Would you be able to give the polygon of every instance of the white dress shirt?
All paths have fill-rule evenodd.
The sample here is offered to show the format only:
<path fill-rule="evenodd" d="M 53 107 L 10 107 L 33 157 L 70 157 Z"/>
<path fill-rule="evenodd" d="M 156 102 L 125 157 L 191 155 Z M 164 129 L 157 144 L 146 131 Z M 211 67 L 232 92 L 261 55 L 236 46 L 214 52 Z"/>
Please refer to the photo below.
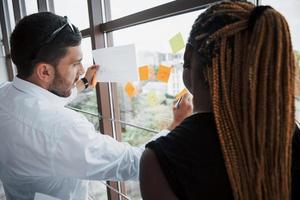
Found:
<path fill-rule="evenodd" d="M 34 198 L 35 193 L 40 193 L 48 195 L 64 200 L 82 200 L 87 199 L 88 191 L 87 180 L 112 180 L 116 181 L 121 180 L 137 179 L 139 171 L 139 161 L 143 148 L 133 147 L 125 143 L 119 142 L 108 136 L 96 132 L 93 125 L 81 114 L 64 107 L 67 98 L 61 98 L 34 84 L 15 77 L 12 83 L 5 83 L 0 85 L 0 179 L 2 180 L 7 199 L 30 200 Z M 164 130 L 158 135 L 165 135 L 168 130 Z"/>

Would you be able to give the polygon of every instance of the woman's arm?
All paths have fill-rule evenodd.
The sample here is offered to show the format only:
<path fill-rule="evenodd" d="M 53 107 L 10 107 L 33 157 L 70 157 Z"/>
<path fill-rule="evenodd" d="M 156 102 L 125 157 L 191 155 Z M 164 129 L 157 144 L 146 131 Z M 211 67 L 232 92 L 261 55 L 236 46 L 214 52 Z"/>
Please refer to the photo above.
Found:
<path fill-rule="evenodd" d="M 177 200 L 177 198 L 171 189 L 167 181 L 165 176 L 162 171 L 158 161 L 154 152 L 150 149 L 146 148 L 146 149 L 142 155 L 140 163 L 140 185 L 141 193 L 143 200 Z"/>

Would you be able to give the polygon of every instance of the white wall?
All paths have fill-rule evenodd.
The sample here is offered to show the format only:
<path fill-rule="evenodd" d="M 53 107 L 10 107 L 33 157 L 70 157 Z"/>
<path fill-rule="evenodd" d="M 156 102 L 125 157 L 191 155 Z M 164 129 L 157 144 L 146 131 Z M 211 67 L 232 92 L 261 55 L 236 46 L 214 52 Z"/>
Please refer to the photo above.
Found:
<path fill-rule="evenodd" d="M 7 81 L 8 81 L 7 67 L 6 67 L 4 54 L 3 49 L 4 51 L 3 46 L 2 40 L 1 27 L 0 29 L 0 83 Z"/>

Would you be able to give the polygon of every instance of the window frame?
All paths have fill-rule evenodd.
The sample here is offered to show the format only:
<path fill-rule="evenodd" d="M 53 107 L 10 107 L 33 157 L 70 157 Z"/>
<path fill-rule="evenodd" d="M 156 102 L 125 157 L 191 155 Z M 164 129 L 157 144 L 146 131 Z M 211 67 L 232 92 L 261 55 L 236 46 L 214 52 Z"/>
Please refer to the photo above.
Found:
<path fill-rule="evenodd" d="M 111 11 L 110 0 L 87 0 L 88 4 L 89 19 L 90 27 L 82 30 L 81 29 L 82 38 L 91 37 L 92 49 L 104 48 L 114 46 L 112 32 L 118 30 L 166 18 L 207 8 L 209 5 L 222 1 L 220 0 L 177 0 L 138 12 L 117 19 L 111 20 Z M 146 128 L 126 122 L 120 120 L 120 108 L 118 102 L 118 98 L 117 83 L 97 83 L 96 88 L 97 102 L 100 131 L 103 134 L 109 135 L 119 141 L 122 141 L 122 137 L 121 124 L 125 124 L 130 125 L 136 128 L 147 130 Z M 10 26 L 9 15 L 8 4 L 8 0 L 0 0 L 0 18 L 3 41 L 5 57 L 8 75 L 10 82 L 14 76 L 13 66 L 10 55 L 9 37 L 12 31 Z M 25 0 L 13 0 L 13 14 L 16 22 L 26 15 Z M 47 11 L 55 13 L 53 0 L 37 0 L 38 12 L 42 12 Z M 107 182 L 108 185 L 118 191 L 124 194 L 126 190 L 124 182 Z M 109 200 L 114 200 L 125 199 L 125 198 L 107 187 L 107 195 Z M 261 0 L 247 0 L 257 5 L 261 5 Z M 77 110 L 81 113 L 86 111 Z"/>

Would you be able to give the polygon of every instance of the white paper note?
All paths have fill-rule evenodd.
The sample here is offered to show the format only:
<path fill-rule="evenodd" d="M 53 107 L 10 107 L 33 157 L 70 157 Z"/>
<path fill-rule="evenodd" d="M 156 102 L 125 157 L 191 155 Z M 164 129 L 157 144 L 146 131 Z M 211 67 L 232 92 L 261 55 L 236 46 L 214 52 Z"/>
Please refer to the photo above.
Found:
<path fill-rule="evenodd" d="M 118 82 L 137 81 L 138 79 L 136 56 L 135 46 L 133 44 L 131 45 L 105 48 L 93 50 L 92 52 L 95 63 L 96 64 L 100 65 L 100 69 L 97 73 L 97 81 L 102 82 Z"/>

